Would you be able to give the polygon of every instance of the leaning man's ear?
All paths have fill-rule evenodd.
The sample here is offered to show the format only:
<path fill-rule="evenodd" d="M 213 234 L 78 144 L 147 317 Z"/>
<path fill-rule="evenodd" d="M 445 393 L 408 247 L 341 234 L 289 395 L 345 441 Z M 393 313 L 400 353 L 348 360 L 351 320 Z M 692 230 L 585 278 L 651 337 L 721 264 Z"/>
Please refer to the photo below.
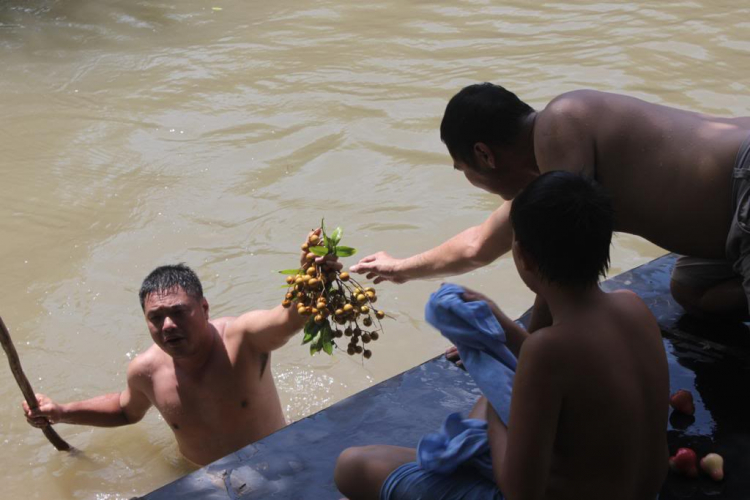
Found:
<path fill-rule="evenodd" d="M 473 149 L 476 162 L 481 169 L 495 169 L 495 160 L 494 155 L 491 149 L 487 144 L 480 142 L 474 144 L 474 148 Z"/>
<path fill-rule="evenodd" d="M 206 319 L 210 318 L 209 317 L 209 305 L 204 296 L 201 300 L 201 307 L 203 308 Z"/>

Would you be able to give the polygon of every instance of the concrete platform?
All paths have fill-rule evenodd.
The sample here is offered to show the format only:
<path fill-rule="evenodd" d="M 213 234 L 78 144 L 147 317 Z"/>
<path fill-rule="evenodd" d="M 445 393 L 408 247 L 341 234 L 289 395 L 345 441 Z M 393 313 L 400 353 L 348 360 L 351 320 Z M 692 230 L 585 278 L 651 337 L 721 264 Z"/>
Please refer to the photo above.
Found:
<path fill-rule="evenodd" d="M 223 500 L 278 499 L 332 500 L 341 498 L 333 483 L 333 469 L 338 454 L 348 446 L 371 444 L 389 444 L 413 447 L 425 432 L 437 430 L 447 414 L 456 411 L 468 412 L 480 393 L 467 374 L 446 361 L 441 356 L 370 388 L 300 421 L 262 440 L 142 497 L 146 500 L 197 499 Z M 685 387 L 694 393 L 697 411 L 694 419 L 671 415 L 668 433 L 670 453 L 682 446 L 690 446 L 701 456 L 711 451 L 721 453 L 725 459 L 726 480 L 717 484 L 708 479 L 686 480 L 670 474 L 660 496 L 662 500 L 715 498 L 746 500 L 750 498 L 750 420 L 745 400 L 750 392 L 750 329 L 743 323 L 723 324 L 698 320 L 685 316 L 669 295 L 669 276 L 676 257 L 668 255 L 604 282 L 603 288 L 610 290 L 621 288 L 631 289 L 642 297 L 659 320 L 668 354 L 672 391 Z"/>

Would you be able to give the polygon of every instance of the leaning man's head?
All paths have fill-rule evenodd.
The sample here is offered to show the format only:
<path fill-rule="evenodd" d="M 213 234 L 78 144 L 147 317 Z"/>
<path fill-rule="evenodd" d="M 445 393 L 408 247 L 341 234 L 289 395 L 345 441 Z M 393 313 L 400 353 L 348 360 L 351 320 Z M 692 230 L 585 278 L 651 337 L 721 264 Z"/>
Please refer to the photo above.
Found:
<path fill-rule="evenodd" d="M 614 227 L 614 213 L 609 196 L 598 183 L 588 178 L 567 172 L 557 171 L 541 175 L 524 189 L 513 201 L 510 217 L 514 232 L 514 257 L 519 270 L 524 267 L 541 281 L 572 289 L 583 289 L 596 286 L 600 277 L 604 277 L 609 267 L 611 239 Z"/>
<path fill-rule="evenodd" d="M 482 170 L 482 166 L 477 161 L 475 145 L 480 144 L 491 146 L 506 146 L 516 141 L 522 129 L 525 118 L 534 112 L 533 108 L 521 100 L 514 94 L 501 86 L 486 82 L 465 87 L 450 100 L 446 108 L 440 128 L 441 138 L 455 162 L 459 162 L 474 170 Z"/>
<path fill-rule="evenodd" d="M 155 343 L 169 354 L 176 355 L 188 353 L 200 342 L 201 332 L 205 330 L 208 320 L 208 304 L 203 295 L 202 286 L 198 277 L 191 269 L 183 264 L 159 266 L 145 278 L 139 292 L 140 301 L 150 332 Z"/>

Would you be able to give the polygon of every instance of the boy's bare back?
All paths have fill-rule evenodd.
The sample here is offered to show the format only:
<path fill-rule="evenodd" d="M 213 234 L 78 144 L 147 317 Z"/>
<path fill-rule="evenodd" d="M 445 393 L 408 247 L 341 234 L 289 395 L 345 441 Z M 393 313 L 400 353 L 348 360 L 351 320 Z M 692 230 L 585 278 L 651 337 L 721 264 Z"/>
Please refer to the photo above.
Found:
<path fill-rule="evenodd" d="M 667 474 L 668 456 L 666 436 L 669 390 L 668 366 L 659 328 L 655 319 L 640 298 L 630 292 L 601 293 L 595 303 L 584 306 L 574 314 L 556 321 L 551 327 L 535 332 L 529 340 L 555 360 L 547 365 L 561 395 L 561 404 L 546 498 L 553 499 L 654 499 Z"/>

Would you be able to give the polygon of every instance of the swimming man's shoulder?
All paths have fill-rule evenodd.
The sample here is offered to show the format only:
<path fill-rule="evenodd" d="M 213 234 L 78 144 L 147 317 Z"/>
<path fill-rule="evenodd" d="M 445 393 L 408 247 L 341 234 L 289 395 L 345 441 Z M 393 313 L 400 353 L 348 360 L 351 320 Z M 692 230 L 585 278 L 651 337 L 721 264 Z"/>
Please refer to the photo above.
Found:
<path fill-rule="evenodd" d="M 145 351 L 136 355 L 129 363 L 127 369 L 127 379 L 130 386 L 134 385 L 142 389 L 151 384 L 153 378 L 158 371 L 160 366 L 165 362 L 163 358 L 165 355 L 158 346 L 153 345 Z"/>

